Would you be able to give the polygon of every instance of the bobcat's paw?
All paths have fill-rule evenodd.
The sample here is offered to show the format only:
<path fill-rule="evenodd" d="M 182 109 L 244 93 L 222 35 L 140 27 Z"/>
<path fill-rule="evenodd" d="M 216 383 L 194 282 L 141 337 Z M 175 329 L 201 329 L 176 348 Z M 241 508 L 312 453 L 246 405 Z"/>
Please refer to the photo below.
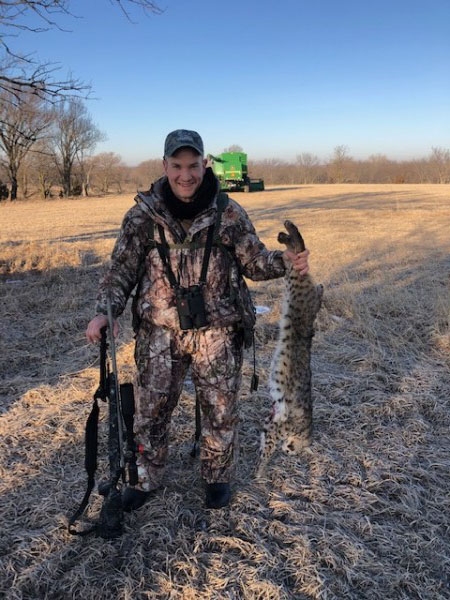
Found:
<path fill-rule="evenodd" d="M 311 443 L 311 439 L 308 435 L 308 437 L 289 436 L 282 444 L 282 450 L 288 455 L 296 455 L 301 453 L 305 451 L 305 450 L 311 452 L 311 450 L 309 447 Z"/>

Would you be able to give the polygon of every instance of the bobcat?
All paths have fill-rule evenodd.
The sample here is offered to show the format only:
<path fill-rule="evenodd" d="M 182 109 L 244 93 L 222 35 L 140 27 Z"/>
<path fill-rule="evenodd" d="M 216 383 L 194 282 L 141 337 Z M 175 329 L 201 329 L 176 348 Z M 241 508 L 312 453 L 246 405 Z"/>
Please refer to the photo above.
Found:
<path fill-rule="evenodd" d="M 277 447 L 278 443 L 282 441 L 282 449 L 288 454 L 297 454 L 299 450 L 310 445 L 312 428 L 311 370 L 310 363 L 312 338 L 314 334 L 314 322 L 321 305 L 324 286 L 315 284 L 310 274 L 301 275 L 288 265 L 285 277 L 285 287 L 284 304 L 280 321 L 278 342 L 272 362 L 269 386 L 272 403 L 271 412 L 265 422 L 261 438 L 259 463 L 256 475 L 261 476 L 270 457 Z M 280 232 L 277 239 L 290 250 L 297 253 L 305 249 L 303 238 L 295 225 L 289 221 L 285 221 L 284 225 L 288 233 Z"/>

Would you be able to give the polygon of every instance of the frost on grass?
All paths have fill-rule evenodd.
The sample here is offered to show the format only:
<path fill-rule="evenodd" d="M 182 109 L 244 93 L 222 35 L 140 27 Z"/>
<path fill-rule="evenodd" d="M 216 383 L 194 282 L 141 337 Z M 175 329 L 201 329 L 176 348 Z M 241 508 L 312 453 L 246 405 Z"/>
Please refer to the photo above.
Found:
<path fill-rule="evenodd" d="M 239 450 L 232 506 L 221 511 L 205 511 L 198 463 L 189 457 L 194 431 L 194 407 L 191 387 L 187 386 L 174 415 L 170 458 L 164 488 L 136 514 L 127 515 L 123 537 L 110 543 L 97 538 L 76 539 L 66 532 L 66 520 L 82 498 L 86 483 L 83 452 L 84 425 L 97 384 L 97 350 L 84 343 L 84 328 L 92 313 L 96 283 L 127 204 L 123 199 L 77 203 L 77 211 L 67 216 L 68 203 L 53 202 L 53 225 L 45 231 L 39 203 L 29 213 L 34 223 L 25 223 L 26 207 L 12 206 L 8 216 L 11 233 L 1 233 L 0 442 L 0 496 L 2 501 L 0 548 L 0 596 L 9 599 L 214 599 L 259 600 L 410 599 L 444 600 L 450 597 L 450 496 L 449 431 L 450 347 L 449 324 L 450 218 L 445 191 L 439 186 L 371 186 L 370 193 L 362 186 L 313 186 L 255 193 L 242 200 L 270 247 L 276 247 L 275 237 L 285 217 L 300 225 L 308 241 L 315 274 L 325 285 L 324 306 L 318 317 L 313 353 L 314 438 L 312 455 L 288 458 L 275 453 L 264 480 L 253 480 L 261 424 L 269 407 L 267 376 L 276 338 L 282 286 L 280 281 L 251 285 L 256 304 L 272 309 L 257 317 L 257 364 L 261 382 L 257 395 L 248 393 L 253 356 L 246 355 L 240 405 L 241 417 Z M 127 314 L 122 320 L 118 357 L 123 378 L 131 378 L 133 342 Z M 106 472 L 106 409 L 101 406 L 99 478 Z M 95 519 L 102 503 L 95 492 L 85 520 Z"/>

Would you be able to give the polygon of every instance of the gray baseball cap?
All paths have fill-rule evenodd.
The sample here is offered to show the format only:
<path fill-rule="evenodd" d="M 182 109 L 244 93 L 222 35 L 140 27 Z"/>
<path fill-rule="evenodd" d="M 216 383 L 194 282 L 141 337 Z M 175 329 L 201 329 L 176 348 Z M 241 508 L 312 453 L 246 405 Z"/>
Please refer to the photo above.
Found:
<path fill-rule="evenodd" d="M 168 134 L 165 141 L 164 152 L 164 157 L 171 157 L 178 150 L 183 147 L 188 147 L 192 148 L 201 155 L 204 156 L 204 148 L 202 139 L 197 132 L 183 129 L 178 129 Z"/>

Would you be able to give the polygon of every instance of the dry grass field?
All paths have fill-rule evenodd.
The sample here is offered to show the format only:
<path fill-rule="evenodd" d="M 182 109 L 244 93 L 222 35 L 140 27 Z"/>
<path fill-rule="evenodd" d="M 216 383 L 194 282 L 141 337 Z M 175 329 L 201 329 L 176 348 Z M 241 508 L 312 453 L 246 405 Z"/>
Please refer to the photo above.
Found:
<path fill-rule="evenodd" d="M 194 428 L 193 394 L 188 382 L 174 417 L 170 460 L 164 487 L 144 508 L 126 517 L 124 536 L 114 541 L 69 536 L 66 521 L 81 500 L 87 483 L 84 468 L 84 428 L 98 380 L 98 348 L 86 345 L 83 331 L 92 314 L 97 283 L 126 209 L 133 204 L 133 196 L 0 204 L 1 227 L 0 238 L 0 430 L 1 442 L 0 491 L 0 597 L 9 600 L 27 599 L 138 600 L 150 599 L 185 600 L 348 600 L 442 600 L 450 598 L 450 328 L 450 185 L 319 185 L 273 188 L 261 193 L 233 195 L 247 208 L 263 240 L 274 249 L 285 217 L 298 224 L 310 249 L 311 274 L 325 286 L 324 306 L 319 314 L 313 346 L 314 441 L 312 454 L 294 458 L 275 453 L 264 480 L 256 481 L 253 476 L 261 423 L 269 406 L 267 374 L 276 339 L 282 289 L 281 280 L 250 285 L 256 304 L 271 307 L 257 322 L 257 365 L 261 383 L 257 393 L 249 394 L 252 354 L 246 356 L 241 401 L 240 447 L 232 506 L 218 511 L 205 511 L 198 463 L 189 456 Z M 118 341 L 118 358 L 123 382 L 133 376 L 133 342 L 127 309 Z M 102 404 L 101 443 L 98 477 L 106 473 L 106 408 Z M 100 497 L 94 492 L 85 522 L 98 516 Z"/>

